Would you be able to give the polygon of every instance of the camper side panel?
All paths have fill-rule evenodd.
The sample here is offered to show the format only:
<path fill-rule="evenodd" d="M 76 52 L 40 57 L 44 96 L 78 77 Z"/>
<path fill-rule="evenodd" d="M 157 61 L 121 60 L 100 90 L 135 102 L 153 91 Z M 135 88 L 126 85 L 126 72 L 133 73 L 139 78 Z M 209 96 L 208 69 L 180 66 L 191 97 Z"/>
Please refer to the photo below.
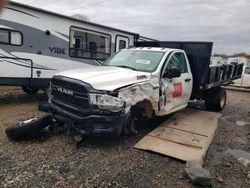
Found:
<path fill-rule="evenodd" d="M 135 36 L 131 34 L 124 33 L 107 28 L 75 20 L 69 19 L 39 11 L 11 4 L 4 11 L 0 18 L 0 81 L 4 78 L 12 78 L 39 79 L 48 80 L 56 73 L 66 70 L 76 68 L 82 68 L 100 64 L 95 59 L 104 60 L 113 53 L 117 51 L 116 44 L 117 36 L 123 36 L 127 41 L 125 48 L 134 44 Z M 4 38 L 8 37 L 8 41 Z"/>

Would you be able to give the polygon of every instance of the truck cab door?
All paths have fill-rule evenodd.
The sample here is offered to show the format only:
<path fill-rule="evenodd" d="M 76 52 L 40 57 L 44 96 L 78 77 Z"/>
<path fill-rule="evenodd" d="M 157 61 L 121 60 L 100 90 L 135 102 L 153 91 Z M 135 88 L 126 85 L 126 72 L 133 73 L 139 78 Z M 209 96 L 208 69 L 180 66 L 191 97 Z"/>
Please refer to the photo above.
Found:
<path fill-rule="evenodd" d="M 168 114 L 175 111 L 181 110 L 181 109 L 186 107 L 190 98 L 192 90 L 192 75 L 190 67 L 188 63 L 186 55 L 182 52 L 175 52 L 167 59 L 161 74 L 162 74 L 160 80 L 160 88 L 159 105 L 160 113 L 161 115 Z"/>

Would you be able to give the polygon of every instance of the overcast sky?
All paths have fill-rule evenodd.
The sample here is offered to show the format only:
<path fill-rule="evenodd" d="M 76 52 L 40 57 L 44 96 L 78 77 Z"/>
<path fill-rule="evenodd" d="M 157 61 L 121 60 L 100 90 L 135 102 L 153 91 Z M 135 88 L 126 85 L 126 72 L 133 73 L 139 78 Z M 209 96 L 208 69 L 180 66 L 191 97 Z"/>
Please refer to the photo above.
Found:
<path fill-rule="evenodd" d="M 129 0 L 42 0 L 15 0 L 15 1 L 70 16 L 76 14 L 81 14 L 87 16 L 93 22 L 126 30 L 138 33 L 141 35 L 161 40 L 183 40 L 214 41 L 214 52 L 219 53 L 225 53 L 229 54 L 237 52 L 246 52 L 250 54 L 250 0 Z"/>

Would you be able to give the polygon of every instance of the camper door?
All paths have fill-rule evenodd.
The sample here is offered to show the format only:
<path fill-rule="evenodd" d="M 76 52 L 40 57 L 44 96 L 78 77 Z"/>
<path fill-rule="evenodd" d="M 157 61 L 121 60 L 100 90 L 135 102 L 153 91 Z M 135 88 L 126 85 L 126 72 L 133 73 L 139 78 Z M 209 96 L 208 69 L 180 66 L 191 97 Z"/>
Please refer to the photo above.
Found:
<path fill-rule="evenodd" d="M 128 48 L 129 46 L 129 38 L 124 36 L 117 35 L 116 38 L 116 52 L 117 52 L 124 48 Z"/>

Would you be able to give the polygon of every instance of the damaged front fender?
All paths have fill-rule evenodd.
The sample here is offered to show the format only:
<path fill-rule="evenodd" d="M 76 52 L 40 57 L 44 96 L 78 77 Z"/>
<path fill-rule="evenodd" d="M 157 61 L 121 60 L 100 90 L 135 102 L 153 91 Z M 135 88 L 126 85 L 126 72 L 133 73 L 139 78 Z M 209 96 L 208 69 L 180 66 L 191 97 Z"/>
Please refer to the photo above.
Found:
<path fill-rule="evenodd" d="M 126 105 L 125 108 L 125 113 L 128 113 L 132 106 L 134 106 L 144 101 L 148 101 L 149 102 L 151 107 L 152 107 L 152 113 L 156 113 L 158 111 L 159 91 L 159 87 L 154 85 L 150 83 L 139 83 L 141 84 L 132 85 L 128 87 L 120 89 L 118 97 L 124 100 Z"/>

